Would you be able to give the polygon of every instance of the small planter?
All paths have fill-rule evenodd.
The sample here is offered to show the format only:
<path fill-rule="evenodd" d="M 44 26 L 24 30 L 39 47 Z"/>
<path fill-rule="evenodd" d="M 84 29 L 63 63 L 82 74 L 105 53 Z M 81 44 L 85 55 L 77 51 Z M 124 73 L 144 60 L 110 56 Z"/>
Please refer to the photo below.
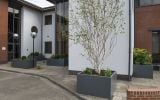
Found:
<path fill-rule="evenodd" d="M 48 59 L 47 61 L 47 65 L 52 66 L 67 66 L 68 64 L 68 59 L 63 59 L 65 58 L 61 59 Z"/>
<path fill-rule="evenodd" d="M 29 59 L 25 60 L 14 59 L 16 60 L 12 60 L 11 65 L 12 67 L 17 68 L 22 68 L 27 69 L 35 67 L 37 63 L 36 64 L 36 60 L 33 67 L 33 61 Z"/>
<path fill-rule="evenodd" d="M 134 65 L 133 70 L 133 75 L 134 77 L 143 78 L 148 78 L 153 79 L 153 65 Z"/>
<path fill-rule="evenodd" d="M 81 73 L 77 75 L 77 92 L 82 94 L 96 96 L 98 97 L 109 98 L 111 99 L 114 91 L 116 87 L 116 83 L 117 77 L 116 72 L 113 72 L 112 76 L 110 77 L 102 76 L 92 75 L 88 75 Z"/>

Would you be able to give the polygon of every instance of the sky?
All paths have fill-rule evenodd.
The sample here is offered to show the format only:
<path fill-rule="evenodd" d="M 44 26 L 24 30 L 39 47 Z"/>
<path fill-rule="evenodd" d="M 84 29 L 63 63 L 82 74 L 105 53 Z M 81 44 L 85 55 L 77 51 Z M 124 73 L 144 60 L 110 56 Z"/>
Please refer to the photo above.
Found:
<path fill-rule="evenodd" d="M 43 8 L 46 7 L 53 6 L 53 4 L 45 0 L 24 0 L 34 4 Z"/>

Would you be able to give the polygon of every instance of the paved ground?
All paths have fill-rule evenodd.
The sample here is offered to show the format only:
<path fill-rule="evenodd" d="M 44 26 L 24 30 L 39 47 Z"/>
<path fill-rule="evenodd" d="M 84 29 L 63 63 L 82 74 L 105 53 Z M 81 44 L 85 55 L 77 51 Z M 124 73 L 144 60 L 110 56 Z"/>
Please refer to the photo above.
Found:
<path fill-rule="evenodd" d="M 12 73 L 8 72 L 0 71 L 0 100 L 78 100 L 78 99 L 69 93 L 57 86 L 44 79 L 37 77 L 32 77 L 34 76 L 20 74 Z"/>
<path fill-rule="evenodd" d="M 43 68 L 42 70 L 32 69 L 28 69 L 30 70 L 22 69 L 12 68 L 11 69 L 10 64 L 1 65 L 0 68 L 1 69 L 5 69 L 14 71 L 18 71 L 28 73 L 32 73 L 36 74 L 43 75 L 58 83 L 64 87 L 77 94 L 77 93 L 76 90 L 76 76 L 72 75 L 68 75 L 67 67 L 63 67 L 47 66 L 45 64 L 41 63 L 40 64 Z M 154 72 L 154 79 L 150 79 L 134 78 L 133 79 L 131 82 L 118 80 L 117 83 L 117 87 L 115 92 L 114 93 L 113 100 L 126 100 L 127 94 L 126 96 L 126 92 L 127 88 L 133 87 L 140 88 L 155 88 L 159 87 L 160 89 L 160 72 Z M 87 99 L 88 100 L 107 100 L 104 98 L 100 98 L 92 96 L 82 95 L 83 94 L 78 94 L 79 95 Z M 52 100 L 62 100 L 60 99 L 49 99 Z M 68 99 L 71 100 L 73 99 Z M 1 87 L 0 89 L 1 91 Z"/>

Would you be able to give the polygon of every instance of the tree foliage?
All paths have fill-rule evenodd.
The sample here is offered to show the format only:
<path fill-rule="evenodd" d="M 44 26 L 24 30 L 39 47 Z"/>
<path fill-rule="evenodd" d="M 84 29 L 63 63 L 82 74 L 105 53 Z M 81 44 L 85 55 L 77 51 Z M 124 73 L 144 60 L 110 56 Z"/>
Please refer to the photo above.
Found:
<path fill-rule="evenodd" d="M 124 33 L 124 27 L 125 23 L 124 18 L 124 12 L 123 8 L 124 4 L 123 0 L 72 0 L 72 1 L 74 5 L 69 5 L 73 8 L 70 9 L 70 26 L 72 30 L 70 33 L 71 34 L 70 39 L 74 40 L 74 42 L 79 44 L 83 47 L 85 51 L 85 55 L 90 62 L 92 64 L 98 74 L 102 70 L 104 61 L 111 53 L 116 44 L 117 39 L 117 35 L 121 33 Z"/>

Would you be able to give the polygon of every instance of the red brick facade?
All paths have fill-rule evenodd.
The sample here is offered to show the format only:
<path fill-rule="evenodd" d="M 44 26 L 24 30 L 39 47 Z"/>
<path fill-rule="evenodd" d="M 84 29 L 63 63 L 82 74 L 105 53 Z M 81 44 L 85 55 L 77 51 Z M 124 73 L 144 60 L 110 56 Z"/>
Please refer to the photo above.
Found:
<path fill-rule="evenodd" d="M 0 0 L 0 63 L 4 63 L 8 61 L 8 51 L 7 53 L 8 49 L 7 51 L 8 41 L 8 0 Z"/>
<path fill-rule="evenodd" d="M 127 100 L 160 100 L 160 88 L 155 89 L 157 88 L 153 89 L 128 89 L 127 94 Z"/>
<path fill-rule="evenodd" d="M 147 50 L 152 51 L 152 32 L 150 31 L 149 30 L 153 28 L 160 28 L 160 5 L 152 5 L 154 6 L 150 6 L 140 7 L 135 9 L 135 47 L 149 49 Z"/>

